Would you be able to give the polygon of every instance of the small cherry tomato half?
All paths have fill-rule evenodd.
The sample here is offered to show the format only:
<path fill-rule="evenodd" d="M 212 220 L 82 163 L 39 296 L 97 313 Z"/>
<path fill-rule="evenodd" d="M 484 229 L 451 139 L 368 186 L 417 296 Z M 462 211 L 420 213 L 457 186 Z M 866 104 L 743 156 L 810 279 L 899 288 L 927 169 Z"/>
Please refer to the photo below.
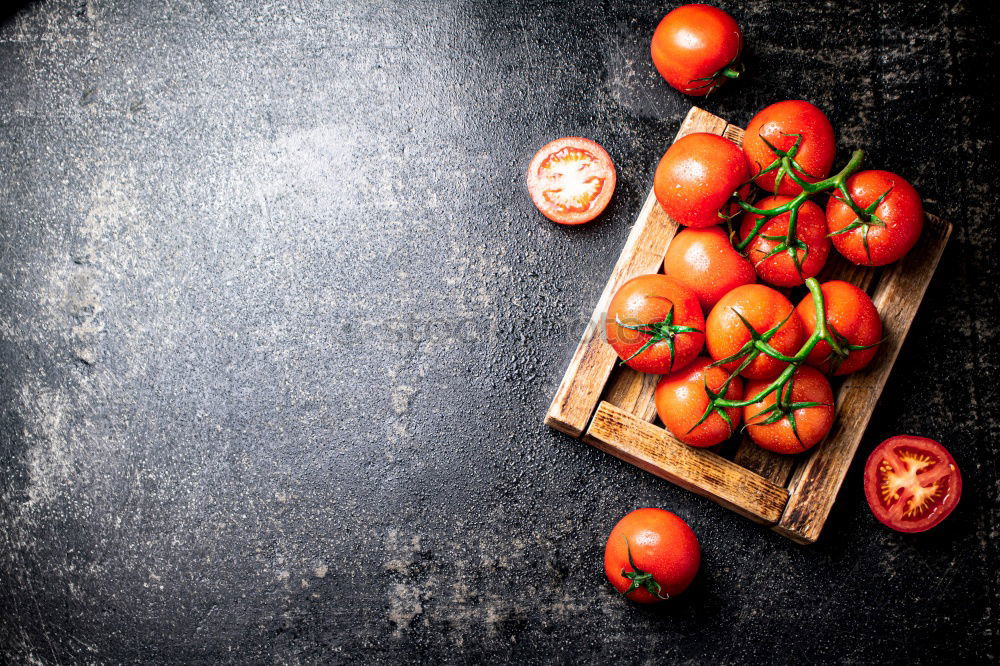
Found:
<path fill-rule="evenodd" d="M 910 533 L 927 531 L 942 521 L 956 508 L 962 493 L 962 479 L 958 467 L 950 453 L 937 441 L 920 436 L 901 435 L 887 439 L 874 449 L 865 466 L 864 477 L 864 488 L 867 501 L 875 517 L 885 525 L 899 532 Z"/>
<path fill-rule="evenodd" d="M 560 224 L 573 225 L 583 224 L 597 217 L 608 205 L 616 186 L 616 170 L 608 153 L 597 143 L 589 139 L 577 137 L 565 137 L 548 143 L 539 150 L 530 163 L 527 174 L 527 184 L 532 201 L 541 213 L 549 219 Z"/>
<path fill-rule="evenodd" d="M 739 146 L 720 136 L 708 133 L 693 133 L 680 138 L 671 145 L 660 160 L 654 176 L 654 193 L 663 210 L 677 223 L 685 226 L 699 228 L 717 225 L 738 209 L 730 200 L 735 191 L 743 187 L 745 196 L 749 191 L 750 169 Z"/>
<path fill-rule="evenodd" d="M 667 14 L 659 23 L 654 33 L 651 44 L 651 54 L 654 65 L 663 78 L 673 87 L 683 93 L 694 96 L 706 96 L 729 78 L 738 78 L 740 69 L 735 65 L 742 51 L 743 39 L 742 32 L 734 19 L 721 9 L 706 4 L 690 4 L 678 7 Z"/>
<path fill-rule="evenodd" d="M 758 284 L 739 286 L 722 297 L 711 311 L 706 321 L 706 340 L 709 354 L 716 362 L 738 355 L 751 341 L 751 334 L 747 327 L 747 323 L 759 334 L 771 334 L 766 342 L 783 355 L 792 356 L 797 352 L 806 338 L 803 326 L 792 305 L 785 296 L 772 288 Z M 761 353 L 739 373 L 750 379 L 772 379 L 778 376 L 788 363 Z M 731 372 L 741 365 L 745 355 L 719 366 Z"/>
<path fill-rule="evenodd" d="M 729 438 L 735 428 L 739 426 L 742 416 L 740 408 L 728 408 L 724 410 L 729 422 L 717 410 L 710 414 L 706 420 L 698 424 L 709 404 L 709 397 L 705 390 L 706 383 L 711 391 L 718 393 L 730 374 L 719 367 L 709 367 L 712 361 L 705 357 L 699 357 L 683 369 L 662 377 L 655 390 L 655 403 L 659 417 L 669 431 L 679 440 L 691 446 L 706 447 L 715 445 Z M 743 396 L 742 381 L 739 377 L 734 377 L 725 391 L 724 397 L 731 400 L 741 400 Z"/>
<path fill-rule="evenodd" d="M 641 372 L 663 374 L 683 368 L 697 356 L 704 344 L 705 321 L 697 298 L 694 293 L 675 280 L 660 274 L 637 276 L 624 284 L 611 300 L 607 315 L 606 332 L 608 341 L 627 365 Z"/>
<path fill-rule="evenodd" d="M 872 216 L 863 222 L 854 210 L 842 201 L 840 193 L 834 193 L 828 203 L 826 213 L 827 224 L 833 244 L 840 253 L 855 264 L 869 266 L 880 266 L 899 260 L 915 245 L 923 228 L 924 212 L 919 194 L 906 180 L 888 171 L 870 170 L 857 173 L 848 178 L 846 185 L 853 201 Z"/>
<path fill-rule="evenodd" d="M 805 279 L 817 275 L 826 263 L 831 245 L 827 232 L 826 220 L 822 210 L 817 204 L 807 200 L 801 204 L 797 216 L 794 238 L 790 246 L 785 240 L 789 230 L 791 211 L 767 219 L 745 250 L 761 280 L 777 286 L 790 287 L 803 284 Z M 771 210 L 792 201 L 792 197 L 778 195 L 764 198 L 753 206 L 762 210 Z M 747 238 L 763 216 L 747 212 L 743 216 L 740 230 L 741 238 Z"/>
<path fill-rule="evenodd" d="M 875 355 L 882 337 L 882 325 L 880 316 L 871 299 L 865 292 L 852 284 L 840 280 L 826 282 L 821 285 L 828 329 L 845 354 L 834 354 L 829 344 L 821 339 L 806 359 L 807 363 L 829 374 L 844 375 L 858 371 L 867 365 Z M 807 294 L 796 308 L 808 336 L 812 334 L 816 325 L 816 307 L 811 294 Z"/>
<path fill-rule="evenodd" d="M 808 102 L 800 100 L 789 100 L 770 105 L 759 112 L 747 125 L 743 142 L 743 147 L 757 184 L 769 192 L 788 195 L 796 195 L 802 191 L 800 186 L 786 176 L 775 186 L 776 168 L 764 173 L 778 159 L 771 146 L 783 152 L 789 152 L 797 144 L 793 158 L 798 167 L 792 166 L 796 175 L 807 182 L 817 182 L 827 176 L 833 164 L 836 148 L 834 130 L 828 118 L 820 109 Z"/>
<path fill-rule="evenodd" d="M 727 293 L 738 286 L 755 283 L 757 275 L 750 261 L 733 248 L 727 232 L 719 224 L 702 229 L 689 228 L 680 230 L 671 241 L 664 258 L 664 274 L 682 283 L 696 294 L 703 309 L 707 312 Z"/>
<path fill-rule="evenodd" d="M 834 398 L 829 381 L 822 373 L 808 365 L 802 365 L 795 371 L 789 383 L 744 408 L 744 419 L 747 425 L 746 429 L 752 440 L 760 447 L 776 453 L 787 454 L 800 453 L 813 447 L 824 438 L 831 428 L 834 418 Z M 746 384 L 745 399 L 749 400 L 767 387 L 768 381 L 757 381 Z"/>
<path fill-rule="evenodd" d="M 627 514 L 612 529 L 605 548 L 604 567 L 609 581 L 622 594 L 633 601 L 646 604 L 655 603 L 680 594 L 690 585 L 700 566 L 700 546 L 696 535 L 683 520 L 671 512 L 656 508 L 641 508 Z"/>

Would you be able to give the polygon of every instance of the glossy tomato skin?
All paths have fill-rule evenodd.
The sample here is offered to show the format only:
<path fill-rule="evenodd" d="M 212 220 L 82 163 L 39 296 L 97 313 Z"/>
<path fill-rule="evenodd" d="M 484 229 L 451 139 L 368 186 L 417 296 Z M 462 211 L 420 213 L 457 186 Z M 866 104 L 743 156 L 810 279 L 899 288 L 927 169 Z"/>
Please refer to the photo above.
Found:
<path fill-rule="evenodd" d="M 650 574 L 661 587 L 663 597 L 673 597 L 681 593 L 690 585 L 700 566 L 700 547 L 697 537 L 688 525 L 672 512 L 655 508 L 642 508 L 631 512 L 621 519 L 611 531 L 606 545 L 604 561 L 605 572 L 612 585 L 621 593 L 626 593 L 632 582 L 621 573 L 634 571 L 628 556 L 630 552 L 637 569 Z M 628 594 L 628 598 L 639 603 L 656 603 L 662 600 L 641 587 Z"/>
<path fill-rule="evenodd" d="M 711 391 L 718 393 L 730 374 L 720 367 L 710 368 L 711 359 L 699 357 L 683 369 L 665 376 L 659 382 L 655 391 L 655 403 L 659 417 L 666 427 L 680 441 L 695 447 L 710 447 L 728 439 L 732 432 L 730 427 L 718 413 L 713 413 L 702 423 L 695 427 L 708 406 L 709 398 L 705 390 L 706 382 Z M 737 377 L 732 380 L 725 393 L 725 399 L 741 400 L 743 396 L 742 381 Z M 732 423 L 732 429 L 738 428 L 742 417 L 742 409 L 729 407 L 726 412 Z"/>
<path fill-rule="evenodd" d="M 755 283 L 757 275 L 751 262 L 733 248 L 726 231 L 718 225 L 701 229 L 688 228 L 680 230 L 671 241 L 664 258 L 664 273 L 685 285 L 695 293 L 703 309 L 707 312 L 727 293 L 738 286 Z"/>
<path fill-rule="evenodd" d="M 875 517 L 885 525 L 899 532 L 914 533 L 926 531 L 943 521 L 957 506 L 962 494 L 962 477 L 954 458 L 939 442 L 928 438 L 909 435 L 901 435 L 887 439 L 874 449 L 865 464 L 864 483 L 866 499 Z"/>
<path fill-rule="evenodd" d="M 821 285 L 828 327 L 837 339 L 850 345 L 865 347 L 872 345 L 869 349 L 849 351 L 848 356 L 838 363 L 832 358 L 829 344 L 821 339 L 807 358 L 806 363 L 828 374 L 843 375 L 853 373 L 867 366 L 877 353 L 878 345 L 882 338 L 882 324 L 880 316 L 871 299 L 863 290 L 845 281 L 829 281 Z M 807 294 L 796 308 L 808 336 L 812 334 L 816 325 L 816 309 L 811 294 Z"/>
<path fill-rule="evenodd" d="M 592 140 L 580 137 L 565 137 L 551 142 L 542 147 L 533 158 L 527 171 L 527 184 L 532 201 L 541 213 L 550 220 L 565 225 L 576 225 L 588 222 L 598 216 L 607 206 L 614 192 L 617 178 L 614 164 L 605 149 Z"/>
<path fill-rule="evenodd" d="M 822 373 L 808 365 L 803 365 L 796 370 L 792 377 L 791 402 L 819 402 L 823 405 L 804 407 L 794 410 L 798 438 L 792 428 L 790 420 L 786 417 L 767 425 L 760 425 L 768 416 L 757 416 L 763 411 L 775 403 L 776 392 L 772 392 L 760 400 L 744 408 L 744 419 L 747 424 L 747 431 L 753 441 L 762 448 L 776 453 L 787 454 L 799 453 L 810 449 L 820 442 L 830 430 L 834 419 L 834 399 L 830 383 Z M 750 399 L 767 386 L 767 381 L 748 382 L 745 399 Z"/>
<path fill-rule="evenodd" d="M 791 149 L 797 139 L 796 135 L 801 135 L 802 139 L 794 159 L 805 173 L 796 170 L 796 174 L 807 182 L 816 182 L 828 176 L 835 157 L 836 143 L 833 127 L 825 114 L 811 103 L 800 100 L 789 100 L 770 105 L 759 112 L 747 126 L 742 144 L 753 173 L 757 174 L 768 167 L 777 158 L 767 143 L 783 151 Z M 801 192 L 801 187 L 785 176 L 776 191 L 775 184 L 775 171 L 756 177 L 755 183 L 770 192 L 793 196 Z"/>
<path fill-rule="evenodd" d="M 693 133 L 680 138 L 671 145 L 660 160 L 654 176 L 654 193 L 663 210 L 676 222 L 687 227 L 701 228 L 717 225 L 724 220 L 719 213 L 730 214 L 737 210 L 730 202 L 731 195 L 742 187 L 744 196 L 748 193 L 749 167 L 739 146 L 720 136 L 708 133 Z"/>
<path fill-rule="evenodd" d="M 853 201 L 863 208 L 870 206 L 885 192 L 891 191 L 873 212 L 885 226 L 869 225 L 867 234 L 868 250 L 864 249 L 864 228 L 859 228 L 843 233 L 836 233 L 847 227 L 858 218 L 855 212 L 835 195 L 830 198 L 826 213 L 827 224 L 834 245 L 839 252 L 849 260 L 858 265 L 879 266 L 894 262 L 909 252 L 918 240 L 924 224 L 924 212 L 919 194 L 906 180 L 888 171 L 872 170 L 859 172 L 848 178 L 846 185 Z"/>
<path fill-rule="evenodd" d="M 775 286 L 790 287 L 803 284 L 805 279 L 817 275 L 826 263 L 831 247 L 824 213 L 818 205 L 808 200 L 800 205 L 796 226 L 796 237 L 807 245 L 805 250 L 797 249 L 796 253 L 801 266 L 801 272 L 787 251 L 765 258 L 782 241 L 765 238 L 787 235 L 791 213 L 787 212 L 769 219 L 746 248 L 747 255 L 761 280 Z M 755 207 L 765 210 L 776 208 L 792 200 L 792 197 L 779 195 L 767 197 L 756 203 Z M 761 216 L 748 212 L 743 214 L 740 231 L 741 238 L 746 239 Z"/>
<path fill-rule="evenodd" d="M 743 39 L 742 32 L 735 20 L 727 13 L 715 7 L 702 4 L 690 4 L 678 7 L 667 14 L 659 23 L 654 33 L 651 45 L 651 54 L 654 65 L 663 78 L 673 87 L 683 93 L 694 96 L 704 96 L 723 83 L 727 77 L 720 72 L 735 62 L 741 54 Z"/>
<path fill-rule="evenodd" d="M 769 344 L 783 354 L 791 356 L 797 352 L 806 338 L 803 325 L 787 298 L 772 288 L 758 284 L 739 286 L 725 295 L 711 311 L 706 321 L 706 340 L 710 358 L 719 361 L 737 353 L 752 337 L 740 318 L 740 314 L 751 324 L 758 333 L 764 333 L 785 320 L 781 326 L 770 340 Z M 749 379 L 774 379 L 788 364 L 761 353 L 740 374 Z M 736 370 L 740 362 L 734 361 L 721 366 L 730 371 Z"/>
<path fill-rule="evenodd" d="M 637 276 L 624 284 L 611 300 L 607 316 L 606 331 L 608 341 L 623 360 L 630 358 L 649 341 L 650 336 L 621 326 L 618 322 L 631 326 L 663 322 L 673 308 L 674 325 L 690 327 L 699 331 L 678 333 L 674 339 L 674 354 L 673 359 L 667 341 L 659 341 L 625 363 L 639 372 L 662 374 L 683 368 L 698 355 L 704 344 L 705 321 L 695 294 L 675 280 L 660 274 Z"/>

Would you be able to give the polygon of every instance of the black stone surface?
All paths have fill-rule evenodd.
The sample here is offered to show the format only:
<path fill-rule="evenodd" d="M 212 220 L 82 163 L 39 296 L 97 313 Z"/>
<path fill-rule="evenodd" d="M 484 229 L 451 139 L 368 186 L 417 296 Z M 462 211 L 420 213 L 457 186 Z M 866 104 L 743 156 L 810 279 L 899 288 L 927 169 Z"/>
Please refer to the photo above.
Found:
<path fill-rule="evenodd" d="M 830 113 L 843 151 L 863 146 L 871 165 L 900 172 L 917 185 L 929 209 L 957 228 L 819 545 L 800 547 L 710 503 L 544 427 L 540 420 L 650 184 L 654 167 L 691 103 L 662 82 L 648 59 L 649 35 L 670 3 L 508 3 L 64 0 L 7 7 L 0 26 L 0 647 L 8 662 L 687 662 L 693 663 L 988 662 L 996 655 L 998 374 L 995 110 L 997 75 L 994 9 L 985 3 L 722 3 L 746 29 L 749 75 L 703 105 L 740 124 L 762 106 L 786 98 L 809 98 Z M 876 442 L 903 431 L 944 440 L 962 467 L 966 491 L 956 514 L 930 534 L 904 537 L 877 524 L 862 499 L 861 463 Z M 617 518 L 639 506 L 669 507 L 691 523 L 703 542 L 703 569 L 689 593 L 657 609 L 635 607 L 614 595 L 600 568 L 604 539 Z M 619 186 L 609 213 L 583 229 L 563 229 L 538 216 L 524 191 L 523 170 L 540 144 L 567 133 L 592 137 L 607 147 L 619 167 Z"/>

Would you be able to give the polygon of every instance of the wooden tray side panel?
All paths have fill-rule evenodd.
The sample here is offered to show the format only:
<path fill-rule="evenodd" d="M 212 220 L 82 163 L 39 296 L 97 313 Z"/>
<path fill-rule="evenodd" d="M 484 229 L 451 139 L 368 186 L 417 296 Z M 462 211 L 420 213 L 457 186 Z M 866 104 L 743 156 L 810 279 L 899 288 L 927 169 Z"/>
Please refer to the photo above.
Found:
<path fill-rule="evenodd" d="M 775 530 L 801 543 L 812 543 L 816 541 L 830 512 L 908 331 L 950 236 L 952 225 L 928 214 L 923 235 L 914 249 L 900 261 L 885 268 L 872 298 L 882 318 L 885 338 L 877 355 L 869 367 L 846 378 L 837 396 L 837 416 L 828 437 L 809 454 L 793 475 L 789 484 L 790 499 L 783 515 Z"/>
<path fill-rule="evenodd" d="M 788 490 L 709 451 L 688 446 L 676 439 L 667 431 L 606 402 L 601 402 L 584 439 L 590 444 L 675 484 L 712 500 L 757 522 L 773 525 L 779 520 L 788 499 Z"/>
<path fill-rule="evenodd" d="M 592 416 L 618 356 L 605 341 L 604 319 L 612 297 L 625 282 L 638 275 L 658 272 L 667 245 L 677 230 L 677 224 L 671 220 L 657 203 L 654 194 L 650 191 L 595 309 L 545 417 L 546 424 L 575 437 L 580 436 Z M 721 134 L 726 126 L 725 121 L 694 106 L 682 123 L 675 139 L 694 132 L 709 132 Z M 629 395 L 629 389 L 624 387 L 625 395 Z"/>

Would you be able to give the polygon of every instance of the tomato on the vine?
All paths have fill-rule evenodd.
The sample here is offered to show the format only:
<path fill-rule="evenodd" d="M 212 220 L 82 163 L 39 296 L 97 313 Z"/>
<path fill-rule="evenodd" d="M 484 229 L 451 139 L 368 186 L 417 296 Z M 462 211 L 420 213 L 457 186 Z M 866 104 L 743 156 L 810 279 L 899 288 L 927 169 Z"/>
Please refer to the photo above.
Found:
<path fill-rule="evenodd" d="M 697 356 L 704 344 L 705 321 L 696 295 L 677 281 L 659 273 L 635 277 L 625 283 L 611 300 L 607 314 L 606 331 L 608 341 L 623 360 L 634 369 L 646 373 L 663 374 L 683 368 Z"/>
<path fill-rule="evenodd" d="M 856 264 L 868 266 L 880 266 L 899 260 L 915 245 L 923 228 L 924 214 L 920 195 L 906 180 L 891 172 L 879 170 L 857 172 L 847 179 L 846 186 L 853 201 L 871 216 L 869 220 L 862 220 L 854 210 L 842 200 L 839 192 L 832 195 L 827 206 L 826 217 L 829 232 L 836 249 L 849 260 Z"/>
<path fill-rule="evenodd" d="M 761 280 L 777 286 L 788 287 L 804 284 L 805 278 L 816 276 L 826 263 L 831 245 L 827 232 L 826 220 L 822 208 L 808 199 L 800 205 L 797 216 L 794 240 L 790 248 L 785 241 L 789 228 L 791 211 L 767 219 L 745 249 Z M 771 210 L 792 201 L 792 197 L 778 195 L 767 197 L 753 205 L 762 210 Z M 743 216 L 740 229 L 741 238 L 746 240 L 762 216 L 747 211 Z M 795 253 L 794 260 L 790 251 Z"/>
<path fill-rule="evenodd" d="M 738 78 L 739 72 L 736 63 L 741 53 L 743 41 L 742 32 L 734 19 L 721 9 L 703 4 L 691 4 L 678 7 L 667 14 L 659 23 L 654 33 L 651 44 L 651 54 L 654 65 L 663 78 L 673 87 L 683 93 L 694 96 L 705 96 L 729 78 Z"/>
<path fill-rule="evenodd" d="M 803 190 L 785 174 L 776 188 L 775 181 L 777 168 L 764 173 L 777 159 L 772 147 L 784 152 L 789 151 L 798 143 L 793 159 L 797 167 L 793 166 L 794 173 L 806 182 L 817 182 L 827 176 L 833 164 L 836 148 L 834 130 L 828 118 L 820 109 L 808 102 L 800 100 L 789 100 L 773 104 L 760 111 L 747 125 L 742 145 L 755 176 L 755 182 L 767 191 L 787 195 L 796 195 Z"/>
<path fill-rule="evenodd" d="M 654 176 L 654 193 L 660 205 L 673 220 L 684 226 L 699 228 L 717 225 L 739 209 L 732 200 L 733 193 L 742 188 L 744 197 L 749 191 L 750 169 L 739 146 L 725 138 L 711 133 L 693 133 L 680 138 L 671 145 L 660 160 Z"/>
<path fill-rule="evenodd" d="M 664 258 L 664 273 L 685 285 L 696 294 L 703 308 L 707 312 L 727 293 L 738 286 L 755 283 L 756 273 L 750 261 L 733 248 L 727 233 L 721 226 L 716 225 L 702 229 L 689 228 L 680 230 L 671 241 Z"/>
<path fill-rule="evenodd" d="M 618 591 L 631 600 L 641 603 L 655 603 L 680 594 L 690 585 L 700 567 L 700 547 L 697 537 L 688 525 L 672 512 L 655 508 L 642 508 L 631 512 L 622 518 L 611 531 L 605 548 L 604 565 L 607 578 Z"/>
<path fill-rule="evenodd" d="M 724 410 L 729 419 L 728 424 L 719 412 L 713 411 L 704 422 L 698 424 L 709 405 L 709 397 L 704 387 L 718 394 L 730 374 L 719 367 L 709 367 L 712 360 L 700 356 L 684 368 L 660 379 L 655 391 L 655 402 L 658 415 L 666 427 L 678 440 L 695 447 L 709 447 L 726 440 L 740 423 L 742 417 L 740 408 L 728 408 Z M 736 401 L 743 398 L 742 381 L 739 377 L 734 377 L 722 397 Z"/>
<path fill-rule="evenodd" d="M 882 336 L 882 325 L 880 316 L 871 299 L 865 292 L 850 283 L 837 280 L 821 284 L 828 330 L 847 356 L 835 355 L 826 340 L 820 340 L 807 357 L 806 362 L 824 372 L 839 375 L 850 374 L 865 367 L 875 355 Z M 816 307 L 811 295 L 806 295 L 796 309 L 808 335 L 812 334 L 816 326 Z"/>
<path fill-rule="evenodd" d="M 565 137 L 548 143 L 539 150 L 530 163 L 527 174 L 527 184 L 532 201 L 541 213 L 549 219 L 560 224 L 573 225 L 583 224 L 597 217 L 608 205 L 616 185 L 616 170 L 610 157 L 603 147 L 589 139 L 578 137 Z"/>
<path fill-rule="evenodd" d="M 773 452 L 787 454 L 803 452 L 817 445 L 830 430 L 834 419 L 834 398 L 829 381 L 822 373 L 807 364 L 796 369 L 789 383 L 766 395 L 761 400 L 744 407 L 744 417 L 747 431 L 753 441 L 760 447 Z M 745 390 L 746 399 L 750 399 L 767 387 L 768 381 L 754 381 L 748 383 Z"/>
<path fill-rule="evenodd" d="M 902 435 L 887 439 L 874 449 L 866 462 L 864 474 L 864 488 L 867 501 L 875 517 L 885 525 L 897 531 L 910 533 L 926 531 L 943 521 L 956 507 L 962 494 L 962 478 L 954 458 L 939 442 L 925 437 Z"/>
<path fill-rule="evenodd" d="M 706 338 L 709 354 L 716 361 L 721 361 L 739 353 L 752 339 L 747 323 L 759 334 L 763 335 L 775 330 L 766 342 L 781 354 L 792 356 L 798 351 L 806 337 L 802 323 L 788 299 L 773 288 L 758 284 L 739 286 L 722 297 L 711 311 L 706 321 Z M 761 353 L 739 373 L 750 379 L 773 379 L 786 367 L 787 363 Z M 721 365 L 731 372 L 741 365 L 742 357 Z"/>

